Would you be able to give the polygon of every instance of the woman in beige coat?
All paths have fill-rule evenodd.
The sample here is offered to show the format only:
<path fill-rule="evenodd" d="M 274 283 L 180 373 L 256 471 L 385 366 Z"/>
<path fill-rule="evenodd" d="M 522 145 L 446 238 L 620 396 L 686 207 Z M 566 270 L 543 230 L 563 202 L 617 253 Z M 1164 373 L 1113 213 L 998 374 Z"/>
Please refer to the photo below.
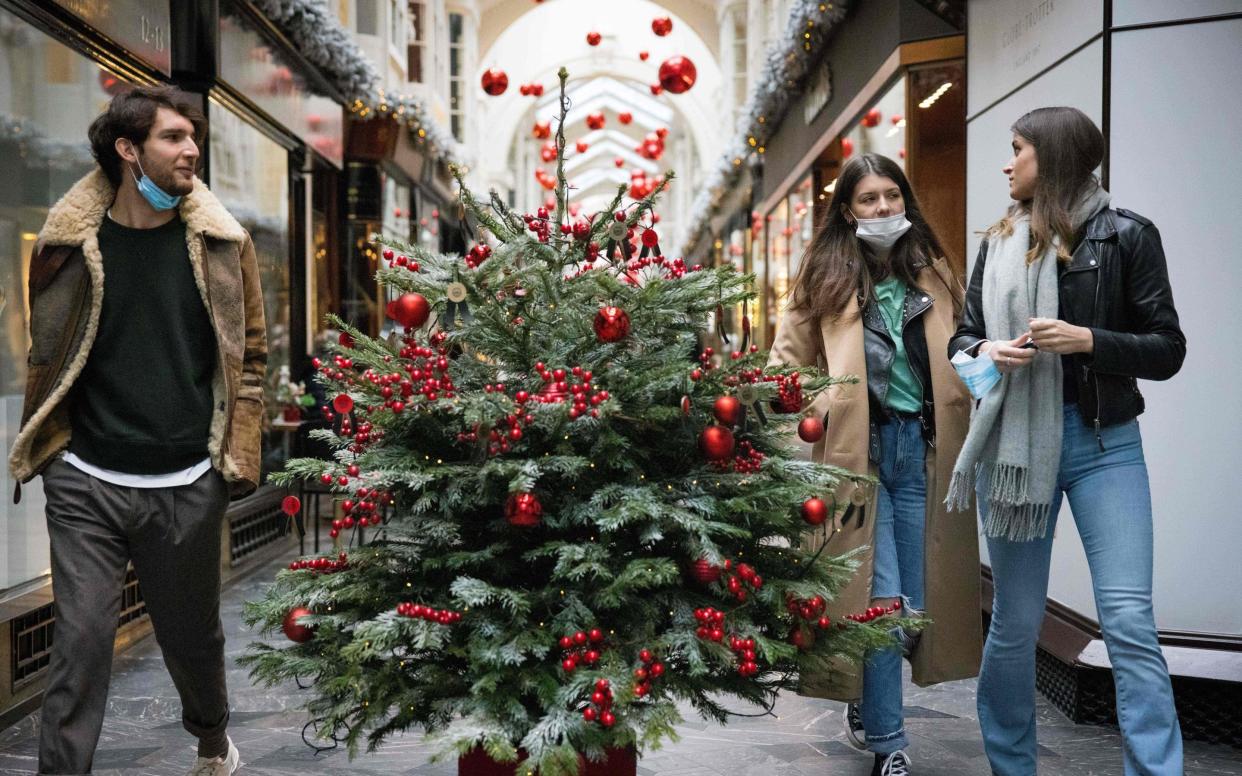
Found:
<path fill-rule="evenodd" d="M 838 516 L 807 539 L 817 547 L 830 537 L 826 551 L 837 554 L 863 546 L 858 574 L 832 605 L 836 615 L 899 604 L 906 616 L 925 616 L 932 621 L 919 635 L 897 630 L 898 647 L 870 655 L 861 672 L 838 664 L 830 674 L 802 676 L 802 693 L 849 702 L 845 722 L 850 743 L 875 753 L 874 775 L 901 776 L 911 773 L 902 713 L 901 655 L 910 657 L 914 681 L 921 686 L 976 676 L 981 652 L 978 549 L 975 523 L 947 514 L 943 505 L 952 470 L 969 421 L 969 395 L 944 355 L 964 294 L 900 167 L 884 156 L 864 154 L 849 161 L 841 171 L 825 221 L 806 254 L 770 355 L 772 364 L 815 366 L 835 376 L 857 375 L 859 383 L 835 386 L 812 402 L 808 412 L 824 420 L 828 432 L 815 446 L 814 459 L 876 477 L 879 486 L 855 493 L 847 483 L 835 495 L 837 504 L 863 504 L 862 519 L 841 524 Z"/>

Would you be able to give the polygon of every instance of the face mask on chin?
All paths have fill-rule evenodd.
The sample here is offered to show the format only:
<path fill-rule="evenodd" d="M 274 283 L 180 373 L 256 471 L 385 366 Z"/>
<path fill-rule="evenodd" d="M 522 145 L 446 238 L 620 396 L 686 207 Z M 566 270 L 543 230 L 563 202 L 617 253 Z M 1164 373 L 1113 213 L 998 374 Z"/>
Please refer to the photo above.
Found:
<path fill-rule="evenodd" d="M 166 192 L 152 181 L 142 168 L 140 160 L 138 163 L 139 171 L 143 173 L 140 180 L 130 167 L 130 171 L 139 192 L 152 208 L 161 212 L 170 210 L 178 206 L 183 197 L 179 195 L 174 196 Z"/>
<path fill-rule="evenodd" d="M 856 236 L 861 240 L 878 249 L 886 250 L 891 248 L 912 226 L 903 212 L 885 218 L 862 219 L 855 216 L 856 226 Z"/>

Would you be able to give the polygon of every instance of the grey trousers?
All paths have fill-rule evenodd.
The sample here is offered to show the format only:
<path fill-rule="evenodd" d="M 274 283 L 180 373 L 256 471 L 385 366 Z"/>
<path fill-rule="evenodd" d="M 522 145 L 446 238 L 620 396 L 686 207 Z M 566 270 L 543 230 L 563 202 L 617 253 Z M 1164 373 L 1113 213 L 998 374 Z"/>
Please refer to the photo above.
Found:
<path fill-rule="evenodd" d="M 228 501 L 228 488 L 221 475 L 213 469 L 188 486 L 148 489 L 116 486 L 93 477 L 58 459 L 43 472 L 47 523 L 50 536 L 55 622 L 48 683 L 43 702 L 39 757 L 39 774 L 89 774 L 104 718 L 126 564 L 132 559 L 158 644 L 181 701 L 185 728 L 199 738 L 221 737 L 228 721 L 223 632 L 220 617 L 220 526 Z"/>

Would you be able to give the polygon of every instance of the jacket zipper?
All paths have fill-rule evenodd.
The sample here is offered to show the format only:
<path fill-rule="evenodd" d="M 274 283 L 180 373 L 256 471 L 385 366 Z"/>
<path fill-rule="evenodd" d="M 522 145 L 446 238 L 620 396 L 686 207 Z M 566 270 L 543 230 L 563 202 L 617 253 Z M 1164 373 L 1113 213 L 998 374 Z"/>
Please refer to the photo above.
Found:
<path fill-rule="evenodd" d="M 1096 401 L 1094 426 L 1097 443 L 1101 452 L 1105 452 L 1106 448 L 1102 440 L 1101 425 L 1101 398 L 1098 381 L 1098 376 L 1088 370 L 1094 385 Z M 1092 321 L 1095 321 L 1099 305 L 1100 278 L 1103 271 L 1103 266 L 1096 251 L 1094 243 L 1090 245 L 1092 254 L 1095 258 L 1098 264 L 1093 300 Z"/>
<path fill-rule="evenodd" d="M 927 389 L 917 371 L 911 367 L 912 373 L 920 386 L 920 424 L 923 429 L 925 438 L 929 447 L 935 449 L 936 445 L 934 419 L 930 422 L 925 416 L 924 410 L 926 403 L 923 398 Z M 910 322 L 919 314 L 926 312 L 934 302 L 929 293 L 928 296 L 930 301 L 927 307 L 902 322 L 901 335 L 904 343 L 906 329 Z M 907 361 L 909 351 L 907 347 Z"/>

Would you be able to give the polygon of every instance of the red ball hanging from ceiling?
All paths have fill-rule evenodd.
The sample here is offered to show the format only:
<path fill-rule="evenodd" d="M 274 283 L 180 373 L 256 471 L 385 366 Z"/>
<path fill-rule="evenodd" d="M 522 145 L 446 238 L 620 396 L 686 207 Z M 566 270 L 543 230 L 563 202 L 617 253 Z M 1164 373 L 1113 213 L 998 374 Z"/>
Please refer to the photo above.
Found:
<path fill-rule="evenodd" d="M 663 37 L 668 35 L 672 31 L 673 23 L 670 17 L 658 17 L 653 19 L 651 24 L 653 32 L 658 36 Z"/>
<path fill-rule="evenodd" d="M 592 31 L 587 34 L 586 39 L 587 43 L 591 46 L 598 46 L 602 39 L 600 32 Z"/>
<path fill-rule="evenodd" d="M 481 78 L 481 85 L 484 91 L 489 95 L 494 96 L 498 96 L 504 93 L 508 86 L 509 80 L 507 75 L 504 71 L 494 68 L 490 68 L 485 70 Z"/>
<path fill-rule="evenodd" d="M 664 61 L 659 68 L 659 81 L 664 90 L 674 94 L 681 94 L 693 87 L 697 79 L 697 70 L 693 62 L 685 56 L 674 56 Z"/>

